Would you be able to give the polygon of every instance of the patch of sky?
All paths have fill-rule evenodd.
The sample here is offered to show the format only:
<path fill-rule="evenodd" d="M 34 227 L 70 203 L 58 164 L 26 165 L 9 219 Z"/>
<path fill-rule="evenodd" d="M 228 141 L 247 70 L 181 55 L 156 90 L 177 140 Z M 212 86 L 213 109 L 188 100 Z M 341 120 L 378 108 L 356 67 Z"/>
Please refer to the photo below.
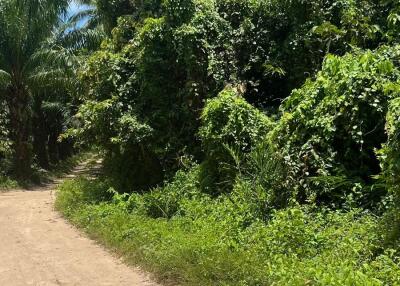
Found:
<path fill-rule="evenodd" d="M 92 7 L 89 5 L 85 5 L 81 4 L 76 1 L 72 0 L 70 4 L 66 15 L 65 20 L 70 18 L 83 12 L 91 9 Z M 87 22 L 89 18 L 89 16 L 83 16 L 78 22 L 77 20 L 76 27 L 74 28 L 79 28 L 85 25 Z"/>

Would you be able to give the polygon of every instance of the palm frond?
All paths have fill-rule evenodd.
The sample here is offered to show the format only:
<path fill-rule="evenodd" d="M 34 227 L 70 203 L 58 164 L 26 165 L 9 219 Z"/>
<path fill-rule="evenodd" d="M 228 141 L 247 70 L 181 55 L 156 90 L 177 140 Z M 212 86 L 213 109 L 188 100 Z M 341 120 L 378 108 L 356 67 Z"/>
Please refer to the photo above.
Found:
<path fill-rule="evenodd" d="M 11 81 L 11 75 L 7 72 L 3 70 L 0 69 L 0 99 L 2 98 L 4 93 L 9 85 Z"/>
<path fill-rule="evenodd" d="M 47 69 L 39 70 L 34 74 L 33 74 L 26 80 L 29 85 L 30 89 L 34 92 L 39 93 L 44 91 L 42 90 L 51 90 L 52 92 L 63 91 L 67 90 L 70 85 L 69 77 L 70 77 L 65 69 L 61 68 L 55 68 L 51 69 Z"/>
<path fill-rule="evenodd" d="M 79 49 L 94 50 L 98 49 L 101 43 L 105 37 L 104 31 L 99 27 L 95 29 L 88 28 L 76 30 L 68 34 L 64 38 L 64 44 L 75 47 L 75 49 Z"/>
<path fill-rule="evenodd" d="M 0 85 L 4 85 L 9 83 L 11 80 L 11 75 L 7 72 L 3 70 L 0 69 Z"/>
<path fill-rule="evenodd" d="M 89 9 L 84 9 L 74 14 L 69 18 L 65 21 L 71 25 L 76 26 L 83 21 L 87 21 L 92 18 L 96 18 L 97 17 L 96 10 L 93 8 L 87 8 Z"/>

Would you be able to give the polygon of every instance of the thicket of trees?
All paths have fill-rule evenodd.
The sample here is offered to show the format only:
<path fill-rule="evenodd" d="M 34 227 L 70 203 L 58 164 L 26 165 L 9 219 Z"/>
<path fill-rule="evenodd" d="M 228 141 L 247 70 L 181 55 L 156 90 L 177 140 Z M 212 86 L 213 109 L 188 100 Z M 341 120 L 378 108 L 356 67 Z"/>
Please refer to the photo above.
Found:
<path fill-rule="evenodd" d="M 221 169 L 234 165 L 231 156 L 246 157 L 259 143 L 279 154 L 288 176 L 285 189 L 298 192 L 299 200 L 304 201 L 315 195 L 315 200 L 330 201 L 335 204 L 352 190 L 378 188 L 366 199 L 366 204 L 378 201 L 385 192 L 376 178 L 382 172 L 376 152 L 387 140 L 385 119 L 390 101 L 397 96 L 397 55 L 398 3 L 391 1 L 271 1 L 120 1 L 113 7 L 118 10 L 104 9 L 104 2 L 96 2 L 102 16 L 108 19 L 112 16 L 121 15 L 111 35 L 102 45 L 102 49 L 91 56 L 80 73 L 81 80 L 86 85 L 87 93 L 82 95 L 83 102 L 78 113 L 82 126 L 69 132 L 102 147 L 107 153 L 106 164 L 123 191 L 147 190 L 167 180 L 189 160 L 203 164 L 205 181 L 214 181 L 213 192 L 218 193 L 226 181 L 234 182 L 236 176 L 225 178 Z M 237 100 L 230 102 L 226 94 L 236 94 Z M 219 99 L 212 99 L 225 89 Z"/>

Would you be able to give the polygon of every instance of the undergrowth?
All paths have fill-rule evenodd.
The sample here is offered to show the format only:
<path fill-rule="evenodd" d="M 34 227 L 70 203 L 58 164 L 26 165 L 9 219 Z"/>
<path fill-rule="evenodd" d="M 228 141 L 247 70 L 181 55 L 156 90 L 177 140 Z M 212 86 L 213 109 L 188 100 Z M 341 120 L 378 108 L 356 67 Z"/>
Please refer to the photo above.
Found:
<path fill-rule="evenodd" d="M 1 175 L 0 178 L 0 193 L 1 191 L 1 190 L 5 190 L 15 188 L 17 188 L 19 185 L 17 181 L 10 178 L 6 176 Z"/>
<path fill-rule="evenodd" d="M 12 177 L 0 173 L 0 192 L 5 191 L 10 189 L 23 188 L 30 188 L 36 185 L 49 182 L 54 179 L 61 177 L 69 172 L 80 163 L 94 156 L 93 155 L 92 152 L 83 152 L 74 155 L 58 163 L 51 166 L 50 170 L 45 170 L 38 168 L 34 168 L 32 176 L 29 180 L 18 180 Z"/>
<path fill-rule="evenodd" d="M 154 273 L 163 281 L 172 281 L 180 285 L 382 285 L 400 285 L 400 266 L 396 251 L 383 248 L 384 235 L 381 226 L 381 219 L 368 212 L 355 209 L 348 211 L 335 211 L 307 206 L 294 205 L 284 209 L 271 211 L 266 219 L 257 214 L 257 207 L 239 201 L 249 190 L 242 186 L 238 192 L 215 199 L 198 192 L 194 177 L 196 172 L 179 173 L 171 184 L 147 194 L 118 195 L 105 180 L 91 181 L 81 178 L 66 182 L 60 187 L 56 203 L 56 208 L 76 225 L 84 229 L 89 235 L 120 254 L 130 263 L 141 266 Z"/>

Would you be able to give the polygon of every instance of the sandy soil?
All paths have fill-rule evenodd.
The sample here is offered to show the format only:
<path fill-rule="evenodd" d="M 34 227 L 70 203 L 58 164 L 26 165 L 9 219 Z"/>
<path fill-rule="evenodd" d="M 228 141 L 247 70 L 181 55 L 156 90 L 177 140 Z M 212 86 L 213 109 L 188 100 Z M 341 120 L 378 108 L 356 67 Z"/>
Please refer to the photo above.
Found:
<path fill-rule="evenodd" d="M 60 181 L 46 186 L 27 191 L 16 191 L 0 193 L 0 286 L 20 286 L 31 285 L 38 286 L 59 285 L 100 286 L 105 285 L 116 286 L 120 285 L 141 286 L 156 286 L 157 284 L 151 281 L 147 275 L 139 269 L 133 269 L 125 265 L 118 259 L 114 257 L 94 242 L 85 237 L 76 229 L 68 224 L 53 208 L 54 198 L 54 191 Z M 86 170 L 82 166 L 74 171 L 72 177 Z"/>

